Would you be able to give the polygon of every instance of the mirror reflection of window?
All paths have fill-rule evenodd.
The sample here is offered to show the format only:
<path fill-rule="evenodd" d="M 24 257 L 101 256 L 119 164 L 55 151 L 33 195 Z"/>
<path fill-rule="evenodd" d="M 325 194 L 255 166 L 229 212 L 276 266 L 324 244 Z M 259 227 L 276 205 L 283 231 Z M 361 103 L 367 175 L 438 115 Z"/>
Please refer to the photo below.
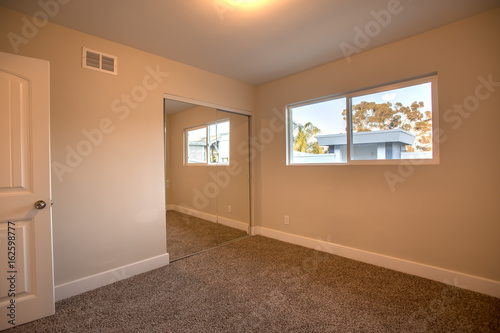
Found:
<path fill-rule="evenodd" d="M 188 149 L 187 151 L 188 163 L 207 163 L 206 142 L 206 128 L 199 128 L 187 131 L 187 141 Z"/>
<path fill-rule="evenodd" d="M 187 164 L 206 164 L 210 165 L 221 164 L 229 164 L 230 138 L 230 124 L 229 120 L 222 120 L 214 123 L 204 124 L 195 128 L 185 130 L 186 135 L 187 149 Z"/>
<path fill-rule="evenodd" d="M 230 125 L 229 120 L 224 120 L 216 122 L 218 123 L 209 126 L 209 133 L 210 141 L 209 145 L 210 157 L 211 157 L 209 163 L 214 164 L 218 163 L 221 164 L 229 164 L 229 129 Z"/>
<path fill-rule="evenodd" d="M 248 235 L 250 226 L 250 217 L 249 150 L 244 148 L 249 147 L 249 116 L 204 106 L 165 99 L 165 178 L 167 247 L 171 262 Z"/>

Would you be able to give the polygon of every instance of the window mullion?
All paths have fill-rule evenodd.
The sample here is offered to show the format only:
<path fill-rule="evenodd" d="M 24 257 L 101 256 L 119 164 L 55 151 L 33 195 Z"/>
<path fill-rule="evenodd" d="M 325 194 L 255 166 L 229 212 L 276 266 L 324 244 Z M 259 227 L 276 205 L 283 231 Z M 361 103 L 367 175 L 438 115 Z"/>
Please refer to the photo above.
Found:
<path fill-rule="evenodd" d="M 345 97 L 346 101 L 346 117 L 347 115 L 346 124 L 346 138 L 347 142 L 346 151 L 346 164 L 350 164 L 351 162 L 351 150 L 352 146 L 351 143 L 353 139 L 352 134 L 352 100 L 350 96 L 346 95 Z"/>
<path fill-rule="evenodd" d="M 209 130 L 209 126 L 208 124 L 205 128 L 206 132 L 205 139 L 205 145 L 206 165 L 208 166 L 210 164 L 209 161 L 209 134 L 210 136 Z"/>

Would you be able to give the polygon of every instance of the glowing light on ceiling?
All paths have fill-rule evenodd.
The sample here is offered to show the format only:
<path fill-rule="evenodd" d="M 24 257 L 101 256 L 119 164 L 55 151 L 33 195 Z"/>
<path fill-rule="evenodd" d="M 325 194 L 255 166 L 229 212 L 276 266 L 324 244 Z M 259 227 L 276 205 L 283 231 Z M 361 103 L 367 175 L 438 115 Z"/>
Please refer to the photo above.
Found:
<path fill-rule="evenodd" d="M 255 8 L 260 6 L 267 2 L 269 2 L 269 0 L 220 0 L 223 2 L 233 7 L 244 8 Z"/>

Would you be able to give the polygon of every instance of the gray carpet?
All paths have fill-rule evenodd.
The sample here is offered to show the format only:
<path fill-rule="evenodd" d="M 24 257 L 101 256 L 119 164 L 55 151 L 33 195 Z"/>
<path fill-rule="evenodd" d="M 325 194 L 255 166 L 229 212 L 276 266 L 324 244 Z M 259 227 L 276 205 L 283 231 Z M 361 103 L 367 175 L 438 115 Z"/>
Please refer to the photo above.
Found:
<path fill-rule="evenodd" d="M 165 267 L 124 280 L 56 303 L 56 315 L 12 329 L 6 332 L 394 332 L 500 332 L 500 299 L 456 288 L 440 283 L 254 235 L 175 262 Z"/>
<path fill-rule="evenodd" d="M 192 216 L 175 211 L 169 210 L 166 215 L 166 221 L 167 249 L 171 260 L 179 259 L 188 255 L 209 249 L 221 244 L 247 235 L 247 232 L 226 226 L 219 223 L 214 223 Z"/>

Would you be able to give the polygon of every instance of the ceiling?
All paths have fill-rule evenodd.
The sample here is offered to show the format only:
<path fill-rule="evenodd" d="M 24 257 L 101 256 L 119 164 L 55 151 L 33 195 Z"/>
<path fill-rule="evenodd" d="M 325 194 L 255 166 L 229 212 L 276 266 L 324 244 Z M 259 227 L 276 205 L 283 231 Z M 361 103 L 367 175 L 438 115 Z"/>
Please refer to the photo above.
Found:
<path fill-rule="evenodd" d="M 342 47 L 356 47 L 359 52 L 397 41 L 473 15 L 500 5 L 500 0 L 265 0 L 261 0 L 253 7 L 237 4 L 248 0 L 137 0 L 56 0 L 62 2 L 57 11 L 52 5 L 52 22 L 83 32 L 110 40 L 254 85 L 260 84 L 345 57 Z M 32 15 L 43 10 L 40 3 L 55 3 L 55 0 L 0 0 L 1 6 Z M 356 39 L 356 29 L 371 29 L 369 40 Z M 374 13 L 390 13 L 390 17 L 382 15 L 378 18 L 385 24 L 377 23 Z"/>
<path fill-rule="evenodd" d="M 168 99 L 164 99 L 164 107 L 166 114 L 172 114 L 184 111 L 185 110 L 195 107 L 197 105 L 190 103 L 182 102 L 174 100 Z"/>

